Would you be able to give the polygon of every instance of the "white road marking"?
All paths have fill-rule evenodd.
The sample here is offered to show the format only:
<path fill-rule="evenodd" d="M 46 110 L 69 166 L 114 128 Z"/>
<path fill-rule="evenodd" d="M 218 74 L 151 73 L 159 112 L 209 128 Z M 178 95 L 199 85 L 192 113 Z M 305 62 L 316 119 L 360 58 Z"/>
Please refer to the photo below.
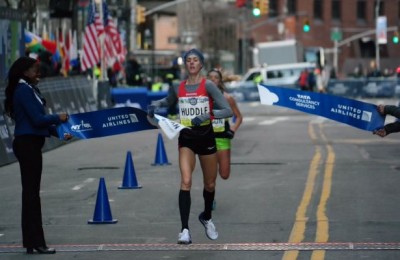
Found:
<path fill-rule="evenodd" d="M 268 119 L 270 120 L 265 120 L 260 122 L 259 125 L 271 125 L 276 123 L 280 121 L 285 121 L 289 119 L 289 117 L 275 117 L 277 118 Z"/>
<path fill-rule="evenodd" d="M 253 121 L 257 118 L 253 117 L 244 117 L 243 120 L 243 122 L 248 122 Z"/>
<path fill-rule="evenodd" d="M 315 124 L 322 123 L 323 123 L 329 119 L 319 116 L 317 117 L 311 121 L 311 122 Z"/>
<path fill-rule="evenodd" d="M 93 182 L 94 180 L 95 182 L 95 178 L 89 178 L 85 180 L 85 182 L 84 180 L 82 184 L 77 185 L 72 188 L 72 190 L 76 191 L 79 190 L 85 186 L 89 183 Z"/>

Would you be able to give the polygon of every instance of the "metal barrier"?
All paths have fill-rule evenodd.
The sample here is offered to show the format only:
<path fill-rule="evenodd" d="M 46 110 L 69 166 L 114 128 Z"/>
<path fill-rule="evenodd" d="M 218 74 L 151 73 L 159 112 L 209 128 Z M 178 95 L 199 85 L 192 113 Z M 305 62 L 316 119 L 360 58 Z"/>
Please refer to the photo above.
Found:
<path fill-rule="evenodd" d="M 367 78 L 365 79 L 357 79 L 335 80 L 330 80 L 327 86 L 327 93 L 335 95 L 347 97 L 352 98 L 360 97 L 361 98 L 391 98 L 400 96 L 400 81 L 396 78 L 387 79 L 373 78 Z"/>

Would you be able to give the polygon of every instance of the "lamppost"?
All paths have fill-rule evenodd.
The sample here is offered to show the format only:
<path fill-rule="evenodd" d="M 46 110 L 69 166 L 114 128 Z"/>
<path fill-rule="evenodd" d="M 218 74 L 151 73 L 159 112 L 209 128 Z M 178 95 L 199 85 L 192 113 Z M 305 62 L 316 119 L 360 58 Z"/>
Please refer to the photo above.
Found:
<path fill-rule="evenodd" d="M 151 31 L 150 30 L 150 29 L 146 28 L 144 32 L 144 34 L 146 46 L 150 46 L 151 50 L 151 74 L 154 81 L 155 75 L 155 48 L 153 38 L 152 39 L 153 35 Z"/>
<path fill-rule="evenodd" d="M 375 21 L 376 19 L 375 27 L 376 25 L 375 45 L 376 63 L 376 69 L 379 70 L 380 70 L 380 52 L 379 45 L 378 30 L 377 26 L 378 22 L 380 4 L 380 0 L 378 0 L 376 1 L 375 12 Z"/>

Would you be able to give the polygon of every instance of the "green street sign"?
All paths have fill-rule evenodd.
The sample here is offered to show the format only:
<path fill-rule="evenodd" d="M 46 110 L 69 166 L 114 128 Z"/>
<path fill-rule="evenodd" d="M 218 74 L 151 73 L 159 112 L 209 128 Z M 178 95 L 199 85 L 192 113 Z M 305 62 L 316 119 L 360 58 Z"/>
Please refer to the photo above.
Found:
<path fill-rule="evenodd" d="M 343 34 L 342 36 L 342 31 L 340 29 L 336 28 L 335 28 L 331 30 L 331 40 L 334 41 L 338 41 L 342 40 Z"/>

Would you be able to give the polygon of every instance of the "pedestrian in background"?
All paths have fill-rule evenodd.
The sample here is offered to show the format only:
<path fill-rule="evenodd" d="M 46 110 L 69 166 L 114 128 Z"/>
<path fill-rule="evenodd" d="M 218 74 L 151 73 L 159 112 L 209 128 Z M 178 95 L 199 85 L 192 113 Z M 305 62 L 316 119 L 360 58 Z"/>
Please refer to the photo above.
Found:
<path fill-rule="evenodd" d="M 181 173 L 181 181 L 179 195 L 179 206 L 181 221 L 181 231 L 178 235 L 178 244 L 188 244 L 192 243 L 189 227 L 189 218 L 191 206 L 191 197 L 192 175 L 194 171 L 196 163 L 196 154 L 197 154 L 202 168 L 204 189 L 203 187 L 204 209 L 199 216 L 199 220 L 205 228 L 207 237 L 214 240 L 218 238 L 218 233 L 212 220 L 212 204 L 214 200 L 217 172 L 217 161 L 216 146 L 213 129 L 211 121 L 215 118 L 226 118 L 232 116 L 232 112 L 229 105 L 223 95 L 213 83 L 202 76 L 201 71 L 204 64 L 204 58 L 202 53 L 196 49 L 191 49 L 183 57 L 186 69 L 188 74 L 188 78 L 175 87 L 170 89 L 166 98 L 153 102 L 148 108 L 148 114 L 150 118 L 154 118 L 154 112 L 155 108 L 160 106 L 167 107 L 178 99 L 180 123 L 188 128 L 181 130 L 178 141 L 179 153 L 179 166 Z M 214 109 L 214 103 L 218 110 Z"/>
<path fill-rule="evenodd" d="M 4 103 L 6 114 L 12 118 L 15 122 L 14 138 L 13 143 L 13 150 L 20 166 L 22 189 L 22 229 L 23 245 L 26 249 L 28 254 L 33 254 L 35 249 L 39 254 L 54 254 L 56 251 L 52 248 L 48 248 L 44 236 L 42 221 L 40 194 L 40 186 L 42 171 L 42 148 L 45 142 L 45 137 L 52 135 L 57 136 L 57 134 L 55 126 L 68 120 L 68 113 L 46 115 L 45 110 L 46 102 L 36 85 L 39 81 L 40 75 L 40 66 L 38 60 L 28 57 L 21 57 L 12 64 L 8 74 L 8 82 L 5 91 L 6 98 Z M 67 140 L 73 137 L 67 133 L 63 138 Z"/>
<path fill-rule="evenodd" d="M 137 86 L 135 87 L 143 86 L 142 72 L 142 68 L 138 61 L 136 59 L 133 53 L 129 53 L 127 59 L 125 68 L 126 82 L 128 86 Z"/>
<path fill-rule="evenodd" d="M 325 87 L 323 77 L 323 71 L 321 69 L 317 68 L 316 70 L 315 68 L 315 78 L 317 89 L 319 93 L 325 93 Z"/>
<path fill-rule="evenodd" d="M 387 124 L 383 127 L 372 132 L 375 134 L 381 137 L 385 137 L 391 133 L 400 132 L 400 121 L 395 121 L 395 122 Z M 377 109 L 380 114 L 384 116 L 387 115 L 391 115 L 399 119 L 400 119 L 400 107 L 392 105 L 378 105 Z"/>
<path fill-rule="evenodd" d="M 300 74 L 298 81 L 298 83 L 300 90 L 301 90 L 305 91 L 309 89 L 308 82 L 308 70 L 306 69 L 304 69 Z"/>

